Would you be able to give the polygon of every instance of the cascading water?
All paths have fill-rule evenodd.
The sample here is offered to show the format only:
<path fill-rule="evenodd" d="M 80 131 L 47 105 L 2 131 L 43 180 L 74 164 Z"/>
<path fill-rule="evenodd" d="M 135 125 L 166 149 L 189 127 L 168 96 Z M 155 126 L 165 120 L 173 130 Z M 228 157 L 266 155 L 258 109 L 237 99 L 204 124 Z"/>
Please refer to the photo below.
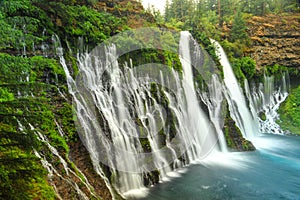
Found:
<path fill-rule="evenodd" d="M 224 80 L 227 90 L 224 89 L 229 106 L 232 118 L 236 121 L 244 136 L 249 139 L 253 139 L 256 133 L 261 133 L 284 134 L 284 132 L 276 122 L 279 118 L 277 111 L 281 103 L 287 98 L 288 94 L 287 89 L 288 91 L 287 75 L 283 73 L 279 86 L 276 86 L 274 76 L 269 77 L 265 75 L 263 83 L 259 83 L 258 87 L 253 86 L 250 90 L 248 82 L 246 78 L 244 83 L 245 87 L 245 92 L 250 105 L 247 105 L 244 95 L 235 77 L 229 62 L 223 49 L 220 44 L 213 40 L 211 40 L 217 48 L 216 52 L 220 59 L 220 61 L 223 67 L 224 76 Z"/>
<path fill-rule="evenodd" d="M 45 156 L 46 152 L 38 152 L 37 150 L 33 149 L 35 156 L 40 159 L 43 166 L 48 172 L 48 177 L 49 181 L 53 188 L 56 193 L 56 197 L 59 199 L 63 199 L 57 189 L 62 182 L 72 188 L 76 193 L 79 198 L 83 200 L 87 200 L 88 198 L 82 189 L 85 188 L 91 196 L 95 198 L 99 198 L 99 196 L 93 192 L 95 190 L 89 182 L 85 175 L 74 165 L 71 167 L 69 167 L 69 161 L 68 157 L 67 160 L 61 156 L 59 152 L 55 147 L 51 145 L 47 137 L 36 129 L 33 125 L 27 122 L 30 130 L 36 135 L 38 140 L 45 145 L 52 154 L 51 161 L 47 160 L 47 156 Z M 17 121 L 19 130 L 24 133 L 28 134 L 24 131 L 28 130 L 18 119 Z M 63 136 L 64 134 L 61 128 L 57 122 L 57 126 Z M 64 173 L 60 173 L 59 167 L 58 166 L 60 163 Z M 55 177 L 59 178 L 60 182 L 54 181 Z M 50 164 L 56 159 L 55 165 Z M 79 181 L 82 187 L 78 186 Z"/>
<path fill-rule="evenodd" d="M 216 144 L 215 142 L 217 141 L 215 137 L 214 126 L 210 123 L 205 114 L 200 107 L 199 102 L 197 98 L 195 89 L 194 84 L 192 62 L 191 64 L 190 48 L 189 44 L 192 37 L 190 33 L 186 31 L 182 32 L 181 31 L 181 35 L 179 47 L 180 60 L 182 65 L 183 71 L 183 77 L 182 86 L 184 90 L 186 100 L 184 109 L 188 116 L 185 119 L 189 121 L 184 122 L 190 127 L 188 135 L 193 136 L 189 140 L 196 144 L 192 146 L 192 151 L 188 152 L 195 155 L 193 158 L 191 154 L 189 157 L 193 159 L 192 160 L 201 158 L 206 156 L 208 148 L 210 148 Z"/>
<path fill-rule="evenodd" d="M 252 111 L 257 117 L 259 121 L 259 127 L 261 133 L 284 134 L 284 132 L 276 122 L 279 118 L 277 111 L 281 103 L 287 98 L 288 94 L 288 84 L 286 80 L 288 76 L 284 73 L 281 78 L 280 84 L 277 88 L 274 80 L 274 76 L 269 77 L 265 75 L 264 78 L 264 82 L 259 84 L 257 88 L 253 86 L 251 90 L 250 90 L 247 82 L 245 83 L 247 96 L 250 102 L 250 106 Z"/>
<path fill-rule="evenodd" d="M 223 91 L 228 102 L 232 118 L 241 129 L 243 134 L 254 143 L 257 150 L 256 152 L 244 152 L 224 154 L 216 154 L 216 156 L 221 155 L 221 157 L 210 156 L 211 159 L 205 160 L 209 167 L 200 165 L 192 166 L 184 176 L 175 180 L 171 183 L 166 183 L 159 185 L 151 190 L 147 199 L 183 199 L 187 198 L 194 199 L 290 199 L 299 199 L 299 185 L 300 177 L 298 172 L 300 168 L 299 161 L 299 137 L 291 135 L 287 137 L 272 134 L 280 134 L 284 133 L 276 122 L 278 115 L 277 111 L 281 103 L 285 100 L 288 95 L 288 78 L 286 74 L 283 74 L 280 84 L 276 83 L 275 78 L 265 76 L 263 82 L 257 87 L 253 83 L 251 90 L 246 79 L 245 82 L 245 93 L 248 99 L 246 99 L 234 76 L 233 72 L 224 52 L 218 44 L 217 53 L 220 57 L 223 68 L 225 79 L 225 84 Z M 223 87 L 219 83 L 214 81 L 214 77 L 208 85 L 208 90 L 215 91 L 208 94 L 205 92 L 201 93 L 202 101 L 208 105 L 211 120 L 213 123 L 212 113 L 217 113 L 218 102 L 210 102 L 217 99 L 223 95 L 218 89 Z"/>
<path fill-rule="evenodd" d="M 224 122 L 223 103 L 223 92 L 224 88 L 220 81 L 219 80 L 218 76 L 214 74 L 213 76 L 212 74 L 212 78 L 208 84 L 208 92 L 204 92 L 201 94 L 201 98 L 208 108 L 209 113 L 211 122 L 213 123 L 218 135 L 218 140 L 220 144 L 221 151 L 224 152 L 228 152 L 226 141 L 223 131 Z"/>
<path fill-rule="evenodd" d="M 245 138 L 250 139 L 252 138 L 259 132 L 256 118 L 252 114 L 249 110 L 242 90 L 234 74 L 230 64 L 226 55 L 221 45 L 215 40 L 211 39 L 212 43 L 216 46 L 216 53 L 220 60 L 221 65 L 223 66 L 224 80 L 227 90 L 225 90 L 225 94 L 229 107 L 231 117 L 235 120 L 242 133 Z"/>
<path fill-rule="evenodd" d="M 63 56 L 63 49 L 61 46 L 61 45 L 60 41 L 57 35 L 53 35 L 52 38 L 52 42 L 53 40 L 55 50 L 60 59 L 60 62 L 65 72 L 69 91 L 74 97 L 75 102 L 77 98 L 75 98 L 77 89 L 74 81 L 68 69 L 67 65 Z M 93 162 L 93 163 L 94 168 L 97 174 L 103 179 L 113 198 L 114 198 L 114 193 L 112 188 L 102 169 L 98 163 Z M 93 152 L 90 152 L 90 153 L 92 160 L 93 161 Z M 75 105 L 81 106 L 80 102 L 77 104 Z M 90 150 L 89 147 L 88 150 Z M 90 149 L 93 150 L 95 149 Z"/>
<path fill-rule="evenodd" d="M 273 124 L 271 129 L 279 130 L 275 122 L 278 106 L 287 96 L 285 83 L 279 90 L 274 89 L 274 79 L 266 77 L 265 82 L 257 89 L 250 90 L 246 81 L 246 92 L 250 105 L 248 106 L 242 90 L 237 81 L 222 47 L 215 41 L 213 41 L 217 47 L 217 53 L 223 66 L 225 87 L 219 80 L 217 76 L 213 74 L 207 85 L 207 92 L 199 92 L 194 84 L 192 60 L 191 54 L 196 52 L 201 59 L 200 51 L 191 52 L 190 44 L 194 42 L 189 32 L 181 32 L 179 44 L 179 56 L 182 67 L 182 74 L 170 68 L 168 73 L 159 71 L 159 80 L 154 80 L 149 74 L 145 76 L 141 71 L 142 67 L 130 65 L 119 66 L 116 46 L 112 45 L 97 49 L 88 54 L 82 54 L 78 55 L 79 71 L 77 78 L 73 79 L 64 60 L 61 46 L 57 37 L 53 37 L 56 52 L 59 57 L 66 74 L 69 91 L 73 98 L 74 106 L 78 121 L 77 127 L 80 137 L 90 154 L 95 170 L 105 181 L 113 196 L 113 189 L 111 184 L 122 194 L 126 195 L 130 191 L 143 188 L 145 183 L 145 178 L 153 177 L 152 171 L 159 170 L 159 177 L 162 181 L 171 171 L 197 160 L 203 159 L 211 152 L 215 150 L 215 145 L 219 142 L 222 151 L 227 152 L 226 142 L 222 130 L 224 123 L 222 114 L 223 110 L 223 96 L 228 102 L 231 116 L 236 122 L 246 139 L 252 139 L 260 128 L 261 132 L 270 132 L 269 125 Z M 209 109 L 207 114 L 202 110 L 199 101 L 199 96 Z M 261 112 L 266 112 L 266 121 L 258 120 L 257 115 Z M 156 69 L 154 65 L 148 63 L 143 69 Z"/>
<path fill-rule="evenodd" d="M 167 76 L 160 71 L 161 80 L 155 83 L 147 76 L 143 77 L 139 76 L 139 68 L 124 66 L 119 66 L 117 60 L 116 49 L 115 45 L 107 46 L 100 51 L 96 50 L 88 54 L 82 55 L 78 58 L 79 64 L 79 74 L 75 80 L 71 77 L 62 55 L 61 47 L 56 47 L 65 71 L 70 92 L 73 96 L 74 104 L 79 124 L 78 128 L 81 139 L 90 153 L 95 169 L 101 169 L 102 164 L 109 166 L 111 171 L 110 178 L 116 189 L 123 194 L 130 190 L 143 188 L 145 177 L 150 171 L 159 169 L 161 179 L 173 169 L 187 164 L 198 159 L 203 159 L 212 151 L 217 143 L 216 129 L 201 109 L 195 91 L 189 46 L 191 35 L 187 32 L 182 32 L 180 36 L 179 55 L 183 70 L 182 79 L 178 73 L 172 69 Z M 160 105 L 160 101 L 169 102 L 164 106 Z M 170 119 L 166 119 L 167 115 L 172 117 L 172 121 Z M 174 124 L 173 129 L 169 123 Z"/>

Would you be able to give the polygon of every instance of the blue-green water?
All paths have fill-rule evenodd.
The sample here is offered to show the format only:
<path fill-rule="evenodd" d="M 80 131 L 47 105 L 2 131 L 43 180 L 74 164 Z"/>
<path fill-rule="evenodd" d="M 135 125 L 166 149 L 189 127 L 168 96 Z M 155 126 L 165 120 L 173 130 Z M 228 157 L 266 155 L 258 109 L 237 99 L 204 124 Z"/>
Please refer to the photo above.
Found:
<path fill-rule="evenodd" d="M 254 152 L 249 152 L 222 154 L 212 156 L 208 161 L 204 161 L 199 164 L 194 164 L 187 167 L 187 171 L 177 178 L 174 178 L 169 181 L 159 184 L 149 190 L 147 197 L 138 199 L 151 200 L 300 200 L 300 137 L 292 136 L 266 135 L 258 138 L 255 142 L 258 150 Z"/>

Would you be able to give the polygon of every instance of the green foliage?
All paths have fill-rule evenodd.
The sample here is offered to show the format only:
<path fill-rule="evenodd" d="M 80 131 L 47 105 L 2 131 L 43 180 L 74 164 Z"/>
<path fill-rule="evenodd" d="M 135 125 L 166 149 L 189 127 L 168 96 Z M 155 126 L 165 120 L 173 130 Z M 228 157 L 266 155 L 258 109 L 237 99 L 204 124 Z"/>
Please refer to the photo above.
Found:
<path fill-rule="evenodd" d="M 47 21 L 48 22 L 44 12 L 39 9 L 33 5 L 31 1 L 28 0 L 24 1 L 13 0 L 15 1 L 5 1 L 3 7 L 0 7 L 0 41 L 0 50 L 2 49 L 17 50 L 20 55 L 25 47 L 26 51 L 33 50 L 33 45 L 42 42 L 41 33 L 44 28 L 43 23 Z"/>
<path fill-rule="evenodd" d="M 234 60 L 233 64 L 235 68 L 240 68 L 241 72 L 245 75 L 245 77 L 249 80 L 254 76 L 255 72 L 256 65 L 254 60 L 252 58 L 248 57 L 242 57 L 242 58 Z"/>
<path fill-rule="evenodd" d="M 41 164 L 40 160 L 33 154 L 33 148 L 38 151 L 42 149 L 44 144 L 37 140 L 36 135 L 27 124 L 30 123 L 40 132 L 48 137 L 52 146 L 56 147 L 59 151 L 67 153 L 69 149 L 65 138 L 61 137 L 54 122 L 53 106 L 51 105 L 55 99 L 48 92 L 55 88 L 51 85 L 43 83 L 38 83 L 45 81 L 45 75 L 48 74 L 49 81 L 51 81 L 51 75 L 54 80 L 54 74 L 64 77 L 64 72 L 59 64 L 57 60 L 45 58 L 40 56 L 26 57 L 14 56 L 0 52 L 0 120 L 0 195 L 0 199 L 55 199 L 55 194 L 52 188 L 48 185 L 47 178 L 47 172 Z M 20 130 L 19 120 L 25 126 Z M 25 95 L 20 98 L 18 92 Z M 31 97 L 30 93 L 39 97 Z M 50 95 L 51 99 L 45 97 Z"/>
<path fill-rule="evenodd" d="M 40 56 L 34 56 L 30 58 L 29 59 L 30 65 L 32 69 L 31 71 L 40 72 L 40 73 L 36 75 L 41 78 L 43 76 L 42 72 L 43 73 L 46 71 L 50 71 L 50 72 L 59 76 L 61 77 L 59 78 L 65 78 L 65 73 L 62 66 L 60 65 L 59 61 L 55 59 L 51 59 Z"/>
<path fill-rule="evenodd" d="M 141 65 L 154 63 L 168 66 L 168 68 L 163 70 L 168 70 L 172 68 L 181 73 L 182 69 L 180 61 L 178 54 L 179 33 L 166 30 L 154 29 L 143 29 L 143 31 L 130 31 L 123 33 L 113 41 L 117 43 L 117 49 L 121 49 L 121 52 L 129 52 L 122 55 L 118 58 L 119 63 L 124 64 L 125 62 L 130 63 L 130 59 L 133 67 L 139 66 Z"/>
<path fill-rule="evenodd" d="M 219 40 L 220 38 L 221 32 L 218 25 L 219 23 L 219 16 L 213 11 L 209 10 L 205 12 L 207 13 L 202 13 L 198 15 L 200 16 L 194 19 L 194 24 L 190 24 L 195 27 L 197 28 L 195 29 L 199 32 L 203 34 L 203 33 L 209 37 Z"/>
<path fill-rule="evenodd" d="M 0 152 L 1 150 L 0 159 L 0 199 L 10 199 L 14 200 L 23 199 L 54 199 L 55 195 L 53 189 L 47 184 L 46 177 L 47 173 L 41 164 L 40 160 L 33 155 L 32 148 L 40 149 L 40 148 L 35 135 L 29 130 L 23 130 L 23 132 L 17 131 L 15 125 L 0 122 Z M 9 121 L 12 122 L 13 118 Z"/>
<path fill-rule="evenodd" d="M 298 87 L 292 90 L 291 91 L 289 95 L 285 101 L 280 107 L 279 111 L 280 117 L 280 119 L 279 123 L 284 130 L 287 130 L 294 134 L 300 134 L 300 86 L 298 86 Z"/>
<path fill-rule="evenodd" d="M 41 56 L 34 56 L 29 58 L 16 56 L 12 56 L 7 54 L 0 53 L 0 61 L 1 65 L 0 72 L 0 83 L 8 83 L 35 82 L 37 78 L 42 79 L 44 75 L 48 70 L 55 74 L 65 77 L 65 74 L 62 67 L 57 60 L 45 58 Z"/>
<path fill-rule="evenodd" d="M 276 64 L 272 66 L 267 66 L 264 68 L 265 72 L 266 75 L 270 76 L 274 75 L 277 76 L 277 75 L 281 76 L 282 72 L 287 71 L 287 68 L 285 66 L 281 66 L 277 64 Z"/>
<path fill-rule="evenodd" d="M 67 36 L 69 41 L 73 44 L 76 44 L 78 37 L 82 37 L 87 45 L 95 45 L 103 41 L 109 37 L 123 30 L 124 26 L 124 21 L 120 18 L 118 18 L 109 13 L 105 12 L 97 12 L 97 11 L 85 6 L 79 6 L 67 5 L 63 3 L 59 2 L 49 2 L 46 12 L 57 15 L 56 22 L 59 29 L 56 31 L 59 36 Z"/>
<path fill-rule="evenodd" d="M 246 23 L 242 16 L 242 13 L 238 10 L 234 17 L 233 24 L 230 34 L 230 40 L 231 42 L 239 40 L 242 41 L 244 41 L 248 39 L 248 36 L 246 30 L 247 28 Z"/>
<path fill-rule="evenodd" d="M 61 124 L 62 128 L 65 133 L 68 133 L 67 137 L 68 141 L 76 141 L 78 136 L 76 130 L 76 128 L 74 122 L 74 115 L 72 105 L 66 102 L 64 102 L 61 108 L 58 109 L 55 113 L 55 118 L 58 119 L 59 124 Z"/>
<path fill-rule="evenodd" d="M 235 58 L 239 58 L 243 57 L 244 53 L 247 48 L 247 46 L 248 44 L 239 40 L 232 42 L 226 39 L 221 42 L 221 43 L 230 61 L 233 62 Z"/>
<path fill-rule="evenodd" d="M 3 16 L 0 11 L 0 50 L 3 49 L 9 48 L 9 49 L 13 47 L 14 46 L 19 43 L 18 40 L 19 37 L 20 39 L 22 35 L 23 35 L 21 31 L 13 29 L 13 27 L 4 20 L 4 16 Z"/>
<path fill-rule="evenodd" d="M 6 101 L 10 101 L 14 100 L 14 96 L 13 93 L 9 92 L 10 91 L 6 88 L 4 88 L 0 87 L 0 103 Z"/>
<path fill-rule="evenodd" d="M 0 83 L 15 82 L 25 82 L 27 81 L 27 77 L 31 77 L 31 74 L 34 78 L 34 73 L 31 69 L 30 64 L 28 59 L 21 57 L 9 56 L 11 55 L 0 53 L 0 61 L 1 65 L 0 72 Z"/>
<path fill-rule="evenodd" d="M 55 33 L 61 38 L 63 46 L 67 44 L 66 39 L 70 43 L 70 47 L 77 48 L 78 37 L 82 37 L 87 45 L 92 45 L 92 47 L 113 35 L 127 28 L 123 19 L 106 12 L 99 12 L 87 6 L 79 6 L 75 0 L 65 1 L 46 1 L 28 0 L 24 1 L 18 0 L 12 1 L 5 1 L 4 6 L 0 7 L 0 49 L 11 50 L 18 51 L 19 54 L 23 54 L 24 49 L 32 53 L 35 47 L 41 45 L 43 41 L 47 42 L 51 41 L 51 35 Z M 90 1 L 85 3 L 91 5 L 96 2 Z M 46 30 L 47 30 L 47 34 L 41 34 Z"/>
<path fill-rule="evenodd" d="M 246 77 L 239 66 L 235 65 L 233 65 L 232 68 L 235 75 L 239 83 L 242 87 L 243 89 L 244 83 L 244 79 L 245 81 Z"/>
<path fill-rule="evenodd" d="M 166 7 L 166 21 L 170 21 L 172 17 L 178 21 L 184 22 L 189 20 L 190 15 L 191 17 L 191 12 L 193 12 L 195 4 L 190 0 L 172 0 L 171 4 L 167 4 Z"/>
<path fill-rule="evenodd" d="M 248 1 L 244 0 L 240 2 L 241 7 L 243 12 L 251 13 L 255 15 L 263 15 L 269 13 L 274 13 L 291 12 L 295 12 L 299 11 L 299 1 L 295 0 L 262 0 Z"/>
<path fill-rule="evenodd" d="M 54 199 L 55 195 L 53 189 L 48 185 L 47 178 L 47 173 L 40 161 L 33 153 L 33 148 L 38 151 L 42 149 L 44 144 L 37 140 L 35 132 L 28 125 L 28 123 L 32 124 L 36 129 L 48 138 L 52 146 L 56 147 L 61 152 L 68 152 L 69 149 L 65 139 L 59 135 L 54 119 L 53 108 L 52 104 L 56 97 L 47 93 L 55 87 L 37 82 L 43 82 L 45 78 L 45 74 L 57 74 L 64 77 L 64 73 L 57 60 L 45 58 L 40 56 L 26 57 L 13 56 L 8 54 L 0 53 L 0 85 L 0 116 L 1 120 L 0 125 L 0 192 L 0 199 Z M 25 96 L 15 98 L 17 92 L 24 93 Z M 40 97 L 33 97 L 27 95 L 31 93 Z M 19 122 L 25 125 L 21 129 Z M 52 99 L 47 99 L 48 94 Z M 41 91 L 45 92 L 44 95 Z"/>

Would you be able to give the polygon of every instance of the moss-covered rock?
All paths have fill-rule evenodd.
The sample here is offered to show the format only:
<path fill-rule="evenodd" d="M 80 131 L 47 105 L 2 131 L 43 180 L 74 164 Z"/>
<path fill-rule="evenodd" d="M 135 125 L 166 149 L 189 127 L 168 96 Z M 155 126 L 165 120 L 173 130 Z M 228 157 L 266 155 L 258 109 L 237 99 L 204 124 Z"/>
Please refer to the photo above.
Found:
<path fill-rule="evenodd" d="M 244 138 L 240 130 L 236 125 L 234 121 L 230 116 L 229 112 L 227 112 L 227 115 L 225 119 L 225 124 L 223 128 L 223 131 L 225 135 L 227 146 L 233 151 L 252 151 L 256 150 L 255 146 L 249 141 Z"/>
<path fill-rule="evenodd" d="M 143 177 L 145 187 L 146 186 L 150 186 L 158 183 L 159 181 L 159 177 L 160 173 L 159 170 L 155 170 L 144 174 Z"/>

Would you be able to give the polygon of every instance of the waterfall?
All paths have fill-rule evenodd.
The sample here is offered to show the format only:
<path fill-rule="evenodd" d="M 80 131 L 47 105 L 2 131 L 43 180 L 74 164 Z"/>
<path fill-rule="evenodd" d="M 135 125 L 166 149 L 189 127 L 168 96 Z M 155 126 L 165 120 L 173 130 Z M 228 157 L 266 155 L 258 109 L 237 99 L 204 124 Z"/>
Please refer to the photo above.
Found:
<path fill-rule="evenodd" d="M 179 55 L 183 71 L 182 77 L 175 69 L 159 70 L 158 65 L 148 64 L 144 66 L 132 66 L 132 63 L 119 66 L 116 45 L 102 46 L 89 53 L 78 55 L 79 73 L 76 79 L 72 78 L 63 57 L 63 53 L 57 38 L 53 37 L 57 44 L 56 50 L 66 74 L 69 91 L 73 98 L 73 102 L 77 118 L 77 127 L 80 137 L 90 154 L 95 169 L 100 170 L 100 175 L 105 176 L 102 167 L 108 166 L 110 170 L 109 175 L 110 181 L 119 192 L 125 195 L 129 191 L 143 188 L 145 179 L 155 170 L 159 170 L 159 178 L 163 179 L 169 172 L 194 161 L 203 159 L 214 149 L 218 142 L 217 131 L 219 131 L 209 119 L 199 105 L 193 77 L 193 68 L 191 62 L 191 53 L 189 44 L 192 38 L 188 32 L 182 32 L 180 36 L 179 49 Z M 159 80 L 155 80 L 149 75 L 141 75 L 141 69 L 150 69 L 158 69 Z M 106 180 L 109 187 L 110 183 Z"/>
<path fill-rule="evenodd" d="M 230 114 L 232 118 L 237 124 L 242 133 L 244 138 L 250 139 L 254 137 L 259 131 L 258 129 L 258 125 L 255 118 L 250 111 L 243 93 L 243 91 L 238 82 L 234 74 L 230 64 L 226 55 L 221 45 L 216 41 L 211 39 L 212 43 L 216 46 L 216 53 L 220 60 L 221 65 L 223 66 L 224 80 L 225 85 L 227 89 L 225 91 L 225 95 L 229 106 Z"/>
<path fill-rule="evenodd" d="M 42 33 L 42 41 L 41 48 L 43 55 L 43 56 L 47 58 L 48 56 L 49 45 L 44 41 L 46 30 L 45 28 Z"/>
<path fill-rule="evenodd" d="M 252 140 L 256 133 L 261 133 L 284 134 L 284 132 L 276 122 L 279 118 L 277 111 L 280 105 L 288 96 L 288 89 L 287 74 L 283 73 L 280 83 L 276 85 L 274 76 L 269 77 L 265 75 L 262 83 L 259 83 L 257 88 L 254 83 L 251 89 L 246 78 L 244 83 L 245 87 L 245 91 L 247 98 L 247 102 L 244 96 L 243 92 L 236 79 L 229 62 L 223 49 L 218 42 L 211 40 L 215 45 L 217 49 L 216 52 L 220 59 L 220 62 L 223 67 L 224 76 L 224 80 L 226 87 L 225 94 L 229 107 L 231 116 L 236 122 L 242 132 L 244 137 Z M 246 105 L 248 101 L 250 105 Z"/>
<path fill-rule="evenodd" d="M 77 108 L 80 112 L 81 111 L 81 107 L 79 107 L 83 105 L 76 99 L 78 99 L 77 96 L 81 94 L 78 93 L 77 95 L 77 87 L 75 83 L 75 81 L 72 77 L 68 69 L 67 65 L 63 56 L 63 49 L 61 46 L 60 40 L 59 39 L 57 35 L 53 35 L 52 38 L 52 42 L 53 40 L 55 50 L 57 55 L 59 56 L 60 62 L 65 72 L 67 80 L 68 88 L 70 94 L 73 95 L 73 101 L 77 102 L 73 105 L 77 105 L 76 110 Z M 104 174 L 104 173 L 102 169 L 99 165 L 99 163 L 93 162 L 93 165 L 96 172 L 104 181 L 112 196 L 114 199 L 114 192 L 109 181 Z M 89 148 L 87 149 L 91 155 L 92 161 L 94 161 L 93 157 L 94 155 L 92 151 L 94 150 L 93 148 Z M 78 97 L 81 98 L 81 96 Z"/>
<path fill-rule="evenodd" d="M 204 92 L 201 94 L 201 98 L 208 108 L 210 119 L 216 129 L 217 135 L 218 135 L 218 139 L 220 146 L 222 152 L 228 152 L 226 141 L 223 131 L 224 121 L 223 96 L 224 87 L 215 73 L 208 84 L 208 92 Z"/>
<path fill-rule="evenodd" d="M 250 102 L 250 106 L 252 111 L 259 121 L 259 127 L 261 133 L 284 134 L 284 132 L 276 122 L 279 118 L 279 114 L 277 112 L 281 103 L 287 98 L 288 94 L 288 90 L 287 75 L 283 72 L 280 83 L 277 87 L 276 85 L 274 76 L 267 77 L 265 74 L 263 83 L 259 83 L 258 87 L 253 86 L 250 91 L 247 81 L 245 85 L 246 87 L 246 93 L 248 98 Z"/>
<path fill-rule="evenodd" d="M 247 99 L 237 81 L 222 47 L 216 41 L 212 41 L 217 47 L 217 54 L 223 67 L 224 77 L 224 84 L 219 80 L 217 74 L 204 78 L 207 88 L 203 92 L 195 85 L 194 74 L 198 69 L 193 66 L 195 57 L 197 65 L 203 65 L 203 57 L 200 50 L 190 45 L 196 44 L 189 32 L 183 31 L 180 35 L 178 51 L 183 73 L 165 66 L 152 63 L 135 67 L 131 62 L 120 65 L 118 59 L 117 47 L 113 44 L 99 46 L 89 53 L 81 52 L 78 56 L 79 74 L 73 78 L 63 57 L 63 50 L 57 36 L 53 36 L 54 47 L 66 74 L 69 91 L 73 98 L 73 104 L 77 119 L 76 123 L 79 136 L 89 153 L 95 170 L 105 181 L 112 194 L 115 189 L 125 197 L 132 191 L 142 189 L 146 185 L 155 184 L 155 176 L 161 180 L 167 177 L 169 173 L 181 167 L 206 158 L 211 152 L 215 151 L 218 142 L 223 153 L 227 151 L 226 141 L 222 129 L 224 125 L 224 98 L 228 103 L 231 117 L 237 124 L 245 138 L 252 139 L 259 131 L 264 132 L 269 131 L 272 123 L 271 129 L 279 130 L 276 125 L 277 110 L 279 105 L 286 97 L 286 84 L 275 91 L 273 79 L 265 77 L 265 83 L 256 88 L 249 89 L 247 81 L 245 83 Z M 258 115 L 262 112 L 266 112 L 266 120 L 259 120 Z M 202 110 L 201 101 L 208 107 L 207 111 Z M 204 71 L 198 71 L 202 76 Z"/>
<path fill-rule="evenodd" d="M 182 65 L 183 71 L 183 77 L 182 84 L 184 91 L 186 102 L 181 104 L 184 108 L 187 115 L 184 120 L 188 120 L 183 123 L 189 127 L 189 133 L 186 134 L 190 136 L 188 143 L 192 141 L 190 152 L 188 151 L 189 156 L 192 160 L 202 158 L 206 156 L 211 151 L 211 147 L 216 145 L 217 140 L 215 137 L 214 126 L 210 123 L 202 109 L 200 107 L 197 97 L 194 85 L 193 71 L 191 59 L 190 42 L 192 38 L 191 34 L 187 31 L 183 31 L 180 38 L 179 49 L 180 60 Z"/>
<path fill-rule="evenodd" d="M 78 197 L 83 200 L 87 200 L 88 198 L 85 193 L 86 192 L 96 199 L 100 197 L 94 193 L 94 188 L 89 182 L 86 176 L 75 166 L 69 167 L 70 163 L 67 155 L 62 156 L 56 148 L 50 144 L 50 142 L 46 136 L 46 135 L 42 133 L 31 124 L 27 122 L 28 127 L 24 125 L 17 119 L 18 127 L 19 131 L 23 132 L 25 134 L 29 134 L 25 131 L 29 129 L 36 135 L 38 140 L 47 147 L 46 151 L 38 152 L 37 150 L 33 149 L 35 156 L 40 159 L 43 166 L 48 172 L 48 179 L 50 184 L 53 188 L 56 193 L 56 197 L 59 199 L 63 199 L 59 193 L 57 189 L 61 183 L 66 184 L 75 191 Z M 51 153 L 51 161 L 47 160 L 47 150 Z M 59 183 L 54 179 L 59 178 Z M 83 188 L 88 191 L 83 192 Z M 55 161 L 55 165 L 51 164 Z M 58 127 L 61 131 L 63 130 L 59 127 Z M 64 173 L 59 172 L 62 170 Z M 64 135 L 62 131 L 61 135 L 62 134 Z M 81 187 L 78 185 L 81 184 Z M 61 167 L 62 169 L 58 169 Z"/>

